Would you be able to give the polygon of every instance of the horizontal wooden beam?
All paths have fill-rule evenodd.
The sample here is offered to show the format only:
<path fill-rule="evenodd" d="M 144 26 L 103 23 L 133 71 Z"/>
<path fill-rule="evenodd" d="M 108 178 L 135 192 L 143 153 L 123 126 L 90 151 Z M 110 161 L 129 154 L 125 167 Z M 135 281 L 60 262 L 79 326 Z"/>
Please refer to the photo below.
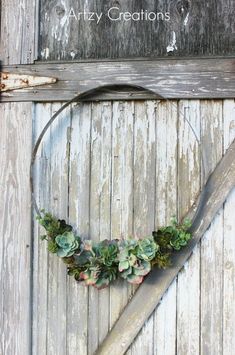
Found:
<path fill-rule="evenodd" d="M 56 78 L 58 82 L 38 87 L 29 87 L 22 89 L 3 93 L 1 98 L 3 102 L 17 101 L 31 101 L 42 102 L 65 101 L 71 99 L 77 94 L 100 85 L 120 84 L 124 85 L 122 90 L 99 92 L 93 98 L 94 100 L 127 99 L 149 99 L 154 98 L 149 93 L 142 91 L 131 90 L 125 85 L 132 84 L 140 85 L 153 90 L 168 99 L 198 98 L 203 99 L 209 98 L 213 99 L 218 98 L 235 98 L 235 58 L 229 57 L 230 58 L 182 59 L 140 60 L 82 62 L 50 63 L 37 63 L 30 65 L 26 65 L 4 66 L 3 71 L 11 73 Z"/>
<path fill-rule="evenodd" d="M 121 355 L 125 353 L 143 326 L 146 321 L 155 309 L 166 291 L 186 261 L 190 256 L 194 248 L 206 231 L 218 211 L 223 205 L 229 193 L 235 185 L 235 141 L 234 141 L 206 183 L 202 201 L 200 198 L 201 204 L 200 213 L 196 215 L 191 231 L 194 237 L 189 244 L 181 252 L 175 253 L 172 266 L 165 270 L 154 269 L 135 293 L 133 297 L 108 335 L 101 346 L 96 353 L 96 355 Z M 187 217 L 192 218 L 195 205 Z"/>

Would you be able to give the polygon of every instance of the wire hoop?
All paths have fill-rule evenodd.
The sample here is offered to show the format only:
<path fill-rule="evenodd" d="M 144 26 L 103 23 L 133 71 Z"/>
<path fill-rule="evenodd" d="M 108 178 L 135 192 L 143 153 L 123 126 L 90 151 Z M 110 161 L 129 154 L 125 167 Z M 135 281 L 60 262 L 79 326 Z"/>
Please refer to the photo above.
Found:
<path fill-rule="evenodd" d="M 32 152 L 30 168 L 30 183 L 32 200 L 32 204 L 37 214 L 41 217 L 40 209 L 37 203 L 34 193 L 34 184 L 33 169 L 37 154 L 39 148 L 44 136 L 49 128 L 59 115 L 70 105 L 75 102 L 82 102 L 91 95 L 95 93 L 99 89 L 107 90 L 119 87 L 127 86 L 134 89 L 144 90 L 150 93 L 154 96 L 159 100 L 163 100 L 170 103 L 173 107 L 174 106 L 178 107 L 168 99 L 159 94 L 155 91 L 151 89 L 147 88 L 143 86 L 125 83 L 121 83 L 117 85 L 109 85 L 97 86 L 92 89 L 86 91 L 77 95 L 73 98 L 65 103 L 62 107 L 53 114 L 50 119 L 44 127 L 41 132 L 35 144 Z M 182 112 L 179 112 L 183 118 L 190 128 L 198 144 L 202 167 L 203 173 L 205 176 L 205 170 L 204 155 L 201 148 L 201 143 L 199 137 L 198 137 L 194 128 L 191 123 Z M 198 204 L 196 210 L 192 219 L 192 223 L 200 213 L 202 208 L 205 192 L 203 187 L 200 195 Z"/>

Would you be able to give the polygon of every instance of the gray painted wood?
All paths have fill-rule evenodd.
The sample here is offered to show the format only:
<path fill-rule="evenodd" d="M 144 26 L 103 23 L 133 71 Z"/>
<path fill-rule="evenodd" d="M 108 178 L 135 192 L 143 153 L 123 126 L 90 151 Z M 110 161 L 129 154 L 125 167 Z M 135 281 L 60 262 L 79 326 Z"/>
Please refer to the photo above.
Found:
<path fill-rule="evenodd" d="M 100 58 L 106 59 L 115 58 L 155 57 L 164 56 L 226 55 L 235 54 L 235 29 L 233 20 L 235 5 L 233 0 L 208 1 L 170 0 L 131 0 L 127 1 L 123 0 L 115 1 L 107 0 L 103 1 L 95 0 L 73 0 L 55 1 L 41 0 L 40 17 L 41 26 L 39 40 L 39 54 L 41 60 L 66 60 Z M 108 10 L 114 6 L 118 7 L 121 12 L 139 12 L 143 9 L 149 12 L 162 12 L 165 19 L 165 13 L 170 12 L 170 21 L 110 21 L 107 15 Z M 72 8 L 76 15 L 80 12 L 94 12 L 105 13 L 98 25 L 95 21 L 86 21 L 68 17 Z"/>
<path fill-rule="evenodd" d="M 0 57 L 4 65 L 15 64 L 28 64 L 33 62 L 37 57 L 37 34 L 38 22 L 35 14 L 37 11 L 39 0 L 21 0 L 20 2 L 15 0 L 3 0 L 1 3 L 1 26 Z"/>
<path fill-rule="evenodd" d="M 132 300 L 125 309 L 121 316 L 96 354 L 110 354 L 111 352 L 119 355 L 124 354 L 145 322 L 151 314 L 157 305 L 166 289 L 167 289 L 187 259 L 191 254 L 194 247 L 208 228 L 219 209 L 222 206 L 235 184 L 235 166 L 234 159 L 235 143 L 234 141 L 225 155 L 218 165 L 208 181 L 207 188 L 203 205 L 203 209 L 194 222 L 192 229 L 193 235 L 193 239 L 185 249 L 173 258 L 173 263 L 171 268 L 164 270 L 153 270 L 144 283 L 138 290 Z M 144 295 L 148 295 L 148 302 L 143 304 Z M 158 282 L 158 287 L 153 287 L 154 282 Z M 207 344 L 205 339 L 205 346 Z"/>
<path fill-rule="evenodd" d="M 0 189 L 1 193 L 0 210 L 0 231 L 1 235 L 0 250 L 0 261 L 1 265 L 0 278 L 0 330 L 1 336 L 0 353 L 5 355 L 20 354 L 31 355 L 31 340 L 32 326 L 31 322 L 32 310 L 32 245 L 31 202 L 29 178 L 29 173 L 32 144 L 32 103 L 19 103 L 0 104 L 0 166 Z M 32 63 L 36 56 L 34 41 L 36 23 L 34 15 L 36 1 L 23 0 L 19 1 L 13 0 L 2 0 L 1 5 L 0 58 L 5 65 Z"/>
<path fill-rule="evenodd" d="M 233 352 L 235 345 L 235 289 L 234 285 L 235 277 L 235 249 L 234 236 L 235 230 L 233 214 L 235 206 L 235 189 L 234 189 L 224 205 L 224 218 L 223 231 L 224 235 L 223 254 L 223 354 L 228 355 Z M 232 100 L 225 100 L 223 104 L 224 132 L 223 148 L 225 152 L 235 137 L 235 124 L 234 126 L 235 118 L 235 102 Z"/>
<path fill-rule="evenodd" d="M 21 66 L 6 66 L 3 70 L 21 74 L 39 75 L 49 77 L 54 77 L 58 79 L 57 83 L 40 87 L 13 91 L 2 93 L 2 101 L 64 101 L 73 98 L 76 94 L 101 85 L 114 84 L 136 84 L 154 90 L 160 94 L 167 98 L 234 98 L 235 94 L 235 62 L 234 58 L 225 59 L 219 58 L 212 58 L 210 59 L 188 59 L 148 60 L 96 62 L 58 63 L 50 63 Z M 120 90 L 116 93 L 108 91 L 97 94 L 92 98 L 96 100 L 119 99 L 150 99 L 154 97 L 148 93 L 138 92 L 138 93 L 124 89 L 124 91 Z"/>
<path fill-rule="evenodd" d="M 17 64 L 6 68 L 11 71 L 35 73 L 39 75 L 45 71 L 59 78 L 58 86 L 12 92 L 3 97 L 4 101 L 19 101 L 17 104 L 6 103 L 0 107 L 1 191 L 1 232 L 0 255 L 2 270 L 0 277 L 1 295 L 0 329 L 2 337 L 0 352 L 5 355 L 87 354 L 92 352 L 103 339 L 115 322 L 135 290 L 123 283 L 116 284 L 98 294 L 91 291 L 67 277 L 64 265 L 57 259 L 47 253 L 46 243 L 40 242 L 38 224 L 34 225 L 33 240 L 31 233 L 28 161 L 30 162 L 32 122 L 35 136 L 49 118 L 52 111 L 62 104 L 37 104 L 32 113 L 32 105 L 21 101 L 54 101 L 65 100 L 74 96 L 76 92 L 100 83 L 126 80 L 142 84 L 144 78 L 150 87 L 157 87 L 170 98 L 221 98 L 234 97 L 234 59 L 191 60 L 137 61 L 120 61 L 104 63 L 48 63 L 23 66 L 18 65 L 32 62 L 37 56 L 37 20 L 34 15 L 37 10 L 36 1 L 23 0 L 19 2 L 3 0 L 1 6 L 1 57 L 6 65 Z M 134 120 L 135 102 L 129 101 L 106 102 L 114 97 L 112 93 L 96 95 L 96 100 L 107 100 L 103 103 L 76 105 L 65 113 L 65 123 L 60 122 L 46 139 L 35 170 L 37 194 L 42 206 L 53 210 L 62 217 L 66 216 L 84 237 L 97 237 L 98 221 L 102 235 L 107 235 L 109 230 L 112 238 L 132 234 L 134 218 L 138 230 L 141 214 L 140 205 L 135 204 L 138 214 L 133 216 L 133 179 L 135 179 L 140 200 L 149 199 L 148 186 L 144 185 L 145 197 L 140 188 L 145 174 L 139 169 L 133 177 L 133 151 L 144 159 L 145 165 L 152 166 L 151 145 L 147 134 L 142 134 L 145 149 L 144 153 L 133 147 L 133 138 L 137 133 Z M 234 283 L 234 215 L 235 198 L 233 190 L 206 236 L 202 258 L 199 266 L 199 252 L 194 252 L 184 271 L 183 279 L 178 278 L 178 285 L 174 282 L 154 314 L 145 325 L 127 355 L 150 354 L 169 355 L 180 351 L 197 354 L 199 347 L 205 354 L 210 347 L 215 352 L 222 351 L 226 355 L 230 355 L 234 349 L 235 329 L 234 318 L 235 301 Z M 212 104 L 204 103 L 202 122 L 210 121 L 203 131 L 207 133 L 204 141 L 214 163 L 219 156 L 216 139 L 227 149 L 234 138 L 234 99 Z M 225 51 L 231 49 L 231 12 L 232 1 L 213 4 L 222 16 L 214 21 L 214 28 L 208 26 L 203 33 L 198 32 L 202 54 L 215 53 L 230 54 Z M 176 126 L 170 127 L 171 114 L 163 111 L 157 117 L 165 128 L 174 135 L 169 142 L 162 142 L 168 152 L 160 151 L 162 135 L 158 125 L 156 132 L 157 141 L 156 164 L 162 167 L 156 175 L 163 175 L 175 184 L 174 155 Z M 94 209 L 94 218 L 90 218 L 90 152 L 92 120 L 98 126 L 101 113 L 104 117 L 100 130 L 93 132 L 99 141 L 94 151 L 101 157 L 100 162 L 93 161 L 99 169 L 97 176 L 91 175 L 94 186 L 104 186 L 101 199 L 99 193 L 93 188 L 96 204 L 100 204 L 101 215 Z M 182 33 L 175 28 L 171 29 L 168 37 L 162 48 L 174 45 L 171 31 L 175 31 L 178 48 L 173 54 L 190 53 L 198 38 L 189 44 L 191 25 L 186 10 L 186 16 L 179 19 L 182 27 L 187 18 L 187 23 Z M 161 206 L 156 206 L 156 220 L 171 217 L 176 197 L 174 188 Z M 187 182 L 191 177 L 183 163 L 181 173 L 189 190 L 180 204 L 187 210 L 191 195 L 197 190 L 198 176 L 189 186 Z M 137 105 L 151 126 L 154 118 L 152 103 L 139 103 Z M 130 99 L 153 99 L 149 95 L 123 90 L 115 98 L 125 100 L 128 93 Z M 204 269 L 209 261 L 211 268 L 209 275 L 203 274 L 202 283 L 198 284 L 197 276 L 201 265 Z M 214 144 L 210 146 L 209 141 L 215 112 L 220 117 L 219 126 L 213 128 Z M 190 305 L 182 312 L 186 294 L 190 291 L 195 303 L 193 309 Z M 217 271 L 216 282 L 223 288 L 216 287 L 211 304 L 209 288 Z M 183 104 L 194 108 L 190 115 L 197 122 L 197 103 L 190 101 Z M 57 41 L 55 54 L 63 56 L 66 43 Z M 204 321 L 199 340 L 200 317 L 196 314 L 199 301 Z M 63 39 L 66 33 L 59 20 L 56 32 Z M 195 155 L 190 151 L 184 151 L 190 162 L 197 161 L 195 148 Z M 164 166 L 163 158 L 169 157 L 174 169 Z M 164 195 L 164 181 L 158 181 L 157 189 Z M 143 221 L 143 226 L 149 225 L 153 217 L 150 210 L 147 221 Z M 87 48 L 91 57 L 94 43 L 90 42 Z M 186 131 L 172 114 L 182 134 Z M 145 56 L 149 41 L 139 55 Z M 224 123 L 224 137 L 221 132 L 221 118 Z M 139 128 L 145 133 L 149 130 L 141 124 Z M 207 304 L 210 310 L 208 314 L 211 324 L 207 323 Z M 137 121 L 144 124 L 145 120 L 138 115 Z M 203 3 L 194 2 L 193 6 L 203 7 Z M 199 298 L 200 286 L 203 291 L 203 300 Z M 59 15 L 61 5 L 54 2 Z M 211 30 L 217 35 L 217 40 L 210 36 Z M 152 44 L 157 46 L 164 37 L 162 33 L 161 39 Z M 105 136 L 107 141 L 103 148 L 101 143 Z M 145 112 L 145 107 L 152 107 L 151 111 Z M 139 43 L 134 50 L 141 51 Z M 223 313 L 217 306 L 222 304 Z M 224 32 L 218 36 L 219 28 Z M 164 121 L 166 114 L 170 122 Z M 113 177 L 109 183 L 109 173 Z M 94 227 L 91 234 L 90 225 Z M 119 56 L 122 50 L 119 46 Z"/>
<path fill-rule="evenodd" d="M 19 104 L 13 103 L 0 106 L 0 114 L 1 118 L 0 123 L 0 162 L 1 166 L 0 173 L 0 189 L 1 193 L 0 210 L 0 231 L 1 235 L 0 250 L 0 260 L 1 264 L 0 281 L 0 327 L 1 339 L 0 352 L 5 355 L 18 354 L 30 355 L 31 321 L 31 249 L 32 245 L 31 236 L 31 214 L 29 180 L 29 171 L 31 151 L 31 142 L 30 135 L 32 127 L 31 122 L 31 104 Z"/>
<path fill-rule="evenodd" d="M 177 278 L 177 307 L 176 328 L 177 334 L 176 349 L 173 350 L 173 353 L 192 355 L 199 355 L 200 349 L 199 335 L 200 327 L 200 244 L 193 250 L 193 254 L 190 258 L 184 265 Z M 189 206 L 191 206 L 196 198 L 201 185 L 205 182 L 201 178 L 201 166 L 200 161 L 201 157 L 198 143 L 189 126 L 182 118 L 179 123 L 178 163 L 178 212 L 179 216 L 185 215 L 188 211 Z M 180 110 L 190 122 L 194 128 L 198 136 L 201 137 L 201 115 L 200 117 L 201 103 L 199 100 L 185 100 L 180 102 Z"/>
<path fill-rule="evenodd" d="M 220 247 L 223 245 L 223 208 L 221 208 L 211 225 L 209 230 L 205 234 L 201 242 L 201 268 L 200 272 L 201 276 L 201 298 L 200 317 L 201 321 L 200 334 L 200 350 L 202 355 L 210 353 L 223 353 L 223 344 L 222 339 L 223 335 L 222 328 L 223 311 L 222 307 L 223 289 L 223 248 Z M 201 113 L 202 117 L 201 132 L 202 140 L 206 153 L 210 149 L 212 153 L 206 155 L 206 175 L 208 175 L 215 167 L 223 155 L 223 113 L 221 101 L 203 101 L 201 105 Z M 211 292 L 216 283 L 217 292 Z M 210 298 L 206 297 L 210 292 Z M 213 260 L 217 260 L 216 264 Z"/>
<path fill-rule="evenodd" d="M 152 179 L 155 175 L 152 167 L 148 186 L 145 185 L 145 169 L 140 170 L 139 161 L 146 162 L 146 168 L 156 164 L 156 198 L 153 209 L 156 213 L 155 222 L 157 226 L 168 221 L 178 203 L 177 195 L 181 196 L 179 207 L 186 206 L 180 213 L 185 213 L 199 187 L 200 176 L 198 162 L 198 149 L 188 127 L 176 113 L 182 111 L 189 117 L 200 136 L 200 126 L 209 120 L 212 125 L 212 116 L 222 112 L 222 101 L 215 102 L 197 101 L 180 101 L 179 109 L 168 102 L 114 102 L 111 109 L 109 102 L 74 106 L 72 110 L 72 126 L 69 122 L 70 112 L 66 118 L 67 138 L 62 139 L 64 147 L 52 145 L 56 152 L 55 159 L 60 165 L 60 173 L 63 177 L 68 168 L 67 158 L 57 150 L 70 152 L 70 188 L 69 207 L 71 219 L 84 237 L 90 236 L 95 239 L 105 235 L 109 237 L 108 229 L 111 222 L 111 234 L 113 238 L 132 234 L 133 228 L 144 228 L 139 223 L 138 211 L 144 211 L 147 206 L 144 199 L 152 198 Z M 111 288 L 98 293 L 79 285 L 72 279 L 68 279 L 47 287 L 47 272 L 56 272 L 52 263 L 47 264 L 43 263 L 43 258 L 37 259 L 44 247 L 44 243 L 40 241 L 34 253 L 35 257 L 34 266 L 39 265 L 41 281 L 38 279 L 36 267 L 35 290 L 42 290 L 34 302 L 38 307 L 34 314 L 35 321 L 39 316 L 41 324 L 35 330 L 40 346 L 33 348 L 36 354 L 50 353 L 58 345 L 43 350 L 44 338 L 50 338 L 49 342 L 53 342 L 58 332 L 62 334 L 61 324 L 57 324 L 53 319 L 64 319 L 66 323 L 66 349 L 62 346 L 64 354 L 78 351 L 85 354 L 92 354 L 95 348 L 102 340 L 119 316 L 131 296 L 131 291 L 122 283 L 115 283 Z M 211 299 L 209 290 L 204 290 L 204 301 L 200 300 L 200 292 L 201 282 L 198 278 L 200 267 L 200 252 L 197 248 L 179 279 L 178 283 L 173 283 L 155 313 L 145 325 L 129 349 L 127 354 L 175 354 L 175 343 L 180 351 L 186 351 L 197 354 L 200 346 L 206 347 L 206 342 L 219 332 L 216 327 L 217 321 L 212 317 L 213 326 L 209 336 L 204 332 L 199 340 L 200 318 L 197 307 Z M 49 329 L 44 327 L 48 322 L 46 313 L 47 295 L 56 289 L 58 283 L 60 289 L 62 284 L 66 291 L 53 296 L 58 304 L 67 303 L 67 310 L 60 305 L 60 313 L 50 311 Z M 40 189 L 43 197 L 53 183 L 53 176 L 46 174 L 42 164 Z M 233 111 L 234 100 L 226 100 L 227 128 L 231 131 L 234 121 Z M 50 105 L 40 112 L 42 105 L 38 103 L 37 124 L 43 119 L 47 120 L 51 111 Z M 204 257 L 207 258 L 216 244 L 217 254 L 221 249 L 217 241 L 213 242 L 212 235 L 209 248 L 204 247 Z M 225 279 L 226 288 L 233 298 L 233 282 L 228 274 Z M 194 293 L 190 297 L 196 304 L 186 306 L 185 298 L 190 292 Z M 233 330 L 233 318 L 223 313 L 223 317 Z M 228 243 L 226 254 L 232 266 L 233 255 Z M 146 214 L 147 220 L 141 216 L 143 225 L 149 223 L 152 214 L 151 210 Z M 191 179 L 189 191 L 190 199 L 184 192 L 187 179 Z M 132 206 L 136 198 L 142 200 L 143 210 L 139 207 L 139 203 L 135 204 L 136 216 Z M 229 335 L 232 331 L 227 334 L 226 341 L 222 347 L 229 349 Z M 213 150 L 208 144 L 210 136 L 204 134 L 204 144 Z M 215 219 L 218 231 L 224 221 Z M 50 161 L 50 145 L 48 145 L 48 155 L 45 159 L 45 163 Z M 211 261 L 212 270 L 218 261 L 215 257 Z M 51 199 L 47 197 L 42 203 L 47 207 Z M 232 312 L 232 303 L 226 303 L 226 309 Z M 65 267 L 61 262 L 60 274 L 64 275 Z M 207 129 L 203 128 L 203 132 L 209 133 L 211 129 L 208 122 Z M 138 186 L 143 186 L 146 192 L 143 196 Z M 95 202 L 89 206 L 89 200 L 92 196 Z M 44 141 L 44 150 L 48 142 L 49 136 Z M 149 284 L 148 301 L 150 300 L 151 288 Z M 134 154 L 137 164 L 133 170 Z M 173 187 L 177 182 L 178 194 Z M 223 335 L 227 331 L 224 322 Z M 170 180 L 172 190 L 168 190 Z M 218 288 L 216 298 L 221 292 Z M 214 131 L 221 130 L 219 125 Z M 134 194 L 133 185 L 138 193 Z M 217 342 L 221 347 L 221 338 Z M 175 174 L 180 174 L 177 181 Z M 60 123 L 57 131 L 62 129 Z M 91 152 L 90 148 L 91 141 L 93 148 Z M 216 148 L 216 138 L 213 143 Z M 45 286 L 43 291 L 40 284 Z M 75 301 L 71 305 L 71 298 Z M 150 157 L 155 154 L 155 159 Z M 93 233 L 89 228 L 90 223 Z"/>
<path fill-rule="evenodd" d="M 178 110 L 177 101 L 169 103 L 160 102 L 156 111 L 156 152 L 157 156 L 156 171 L 156 198 L 155 221 L 155 229 L 162 225 L 169 224 L 171 217 L 177 214 L 178 207 L 177 196 L 178 185 L 177 176 L 178 172 L 177 165 L 178 161 L 177 157 L 178 143 L 178 128 L 179 124 L 178 117 Z M 153 344 L 152 354 L 160 355 L 164 354 L 175 355 L 176 334 L 177 330 L 176 325 L 176 317 L 177 313 L 176 304 L 176 291 L 177 283 L 175 280 L 163 297 L 160 306 L 153 312 L 154 324 L 154 333 L 152 338 L 146 340 Z M 139 336 L 139 354 L 141 354 L 142 347 L 140 345 L 144 338 Z"/>

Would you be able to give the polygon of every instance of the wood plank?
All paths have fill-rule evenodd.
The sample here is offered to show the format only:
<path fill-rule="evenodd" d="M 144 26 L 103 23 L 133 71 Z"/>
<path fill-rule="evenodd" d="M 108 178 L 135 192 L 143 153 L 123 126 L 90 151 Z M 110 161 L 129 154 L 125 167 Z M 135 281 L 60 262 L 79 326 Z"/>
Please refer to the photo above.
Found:
<path fill-rule="evenodd" d="M 112 190 L 111 213 L 111 238 L 114 239 L 122 237 L 125 238 L 130 235 L 133 235 L 133 161 L 134 119 L 134 102 L 130 101 L 121 101 L 119 102 L 113 102 L 112 144 Z M 132 293 L 132 286 L 121 279 L 110 286 L 110 328 L 114 325 Z"/>
<path fill-rule="evenodd" d="M 0 159 L 1 165 L 0 180 L 1 200 L 0 204 L 1 240 L 0 246 L 1 270 L 0 282 L 1 294 L 1 311 L 0 326 L 1 338 L 0 352 L 5 355 L 18 354 L 31 355 L 31 338 L 32 326 L 31 322 L 32 308 L 32 255 L 33 243 L 32 239 L 30 182 L 29 184 L 32 132 L 32 103 L 20 103 L 0 106 L 0 143 L 1 155 Z M 7 65 L 33 62 L 36 56 L 36 51 L 34 46 L 36 21 L 34 14 L 37 0 L 20 0 L 1 0 L 0 56 L 2 63 Z"/>
<path fill-rule="evenodd" d="M 193 238 L 186 248 L 181 252 L 177 253 L 173 259 L 173 264 L 171 268 L 164 270 L 154 269 L 145 281 L 145 282 L 138 290 L 126 308 L 108 336 L 96 354 L 124 354 L 127 349 L 145 322 L 151 314 L 157 305 L 166 289 L 167 289 L 192 252 L 195 246 L 208 228 L 216 214 L 235 184 L 235 163 L 233 158 L 235 153 L 235 142 L 233 142 L 223 159 L 220 162 L 211 176 L 207 183 L 202 206 L 195 220 L 191 229 L 193 234 Z M 143 304 L 146 294 L 148 294 L 148 302 Z M 158 288 L 152 286 L 158 281 Z M 193 214 L 190 212 L 189 217 Z"/>
<path fill-rule="evenodd" d="M 95 62 L 59 63 L 50 63 L 21 66 L 7 66 L 3 68 L 6 71 L 14 73 L 55 77 L 59 80 L 56 84 L 39 87 L 2 93 L 2 101 L 62 101 L 71 99 L 79 92 L 83 92 L 89 89 L 102 85 L 112 84 L 113 85 L 123 85 L 134 84 L 142 86 L 152 90 L 167 98 L 234 98 L 235 94 L 235 62 L 234 58 L 222 58 L 197 59 L 180 59 L 146 60 Z M 143 95 L 143 90 L 137 94 L 124 88 L 124 92 L 118 88 L 118 93 L 107 90 L 98 94 L 93 98 L 97 100 L 119 99 L 148 98 L 155 98 L 148 93 Z"/>
<path fill-rule="evenodd" d="M 1 40 L 0 55 L 1 59 L 5 65 L 13 64 L 28 63 L 32 63 L 37 57 L 37 47 L 36 43 L 37 39 L 36 35 L 38 23 L 36 15 L 38 4 L 38 0 L 22 0 L 19 7 L 19 2 L 15 0 L 3 0 L 1 3 Z"/>
<path fill-rule="evenodd" d="M 189 125 L 184 119 L 184 117 L 190 122 L 200 141 L 200 126 L 201 122 L 200 111 L 200 100 L 185 100 L 179 102 L 179 129 L 178 168 L 178 202 L 179 210 L 178 212 L 179 216 L 185 215 L 195 200 L 200 190 L 201 180 L 200 164 L 201 160 L 199 144 Z M 178 275 L 177 282 L 177 337 L 176 352 L 180 354 L 195 355 L 199 355 L 200 341 L 199 343 L 200 311 L 200 246 L 197 246 L 194 250 L 192 255 Z"/>
<path fill-rule="evenodd" d="M 130 235 L 133 235 L 133 162 L 134 120 L 134 101 L 118 101 L 113 103 L 112 141 L 112 185 L 111 218 L 111 238 L 113 239 L 122 237 L 125 238 Z M 122 279 L 120 279 L 110 286 L 110 329 L 111 329 L 131 297 L 134 291 L 133 287 Z M 126 355 L 131 355 L 131 351 L 127 351 Z"/>
<path fill-rule="evenodd" d="M 98 191 L 99 197 L 99 240 L 101 241 L 105 239 L 111 239 L 111 198 L 112 188 L 111 190 L 112 182 L 112 102 L 105 102 L 99 104 L 101 111 L 101 114 L 99 110 L 97 116 L 93 110 L 93 122 L 97 121 L 101 121 L 100 144 L 101 154 L 100 169 L 97 171 L 93 170 L 93 174 L 96 174 L 99 180 L 99 187 Z M 108 333 L 110 326 L 110 309 L 109 305 L 110 301 L 110 288 L 107 288 L 99 292 L 99 319 L 98 332 L 99 336 L 98 339 L 100 345 Z M 91 196 L 91 209 L 92 207 L 92 194 Z"/>
<path fill-rule="evenodd" d="M 201 314 L 200 339 L 200 350 L 202 355 L 210 353 L 218 354 L 222 353 L 222 315 L 223 279 L 222 281 L 223 269 L 223 210 L 221 208 L 210 227 L 202 239 L 201 246 L 201 285 L 200 310 Z M 206 154 L 206 164 L 205 168 L 206 177 L 212 171 L 222 157 L 223 151 L 223 122 L 222 101 L 201 101 L 201 113 L 202 125 L 201 129 L 202 143 L 203 148 Z"/>
<path fill-rule="evenodd" d="M 178 207 L 177 204 L 177 170 L 178 126 L 178 110 L 177 101 L 171 101 L 171 103 L 167 102 L 159 102 L 156 111 L 156 195 L 155 218 L 155 230 L 159 227 L 163 225 L 169 224 L 171 217 L 177 214 Z M 176 281 L 174 281 L 169 288 L 160 302 L 159 306 L 154 312 L 154 339 L 152 339 L 153 345 L 153 354 L 158 355 L 175 355 L 176 333 Z"/>
<path fill-rule="evenodd" d="M 53 254 L 49 254 L 48 259 L 48 298 L 47 321 L 47 354 L 50 355 L 55 353 L 59 355 L 64 355 L 66 352 L 66 339 L 67 317 L 67 290 L 66 286 L 67 276 L 66 267 L 57 256 Z M 51 167 L 51 172 L 49 181 L 51 194 L 50 195 L 50 209 L 54 215 L 58 216 L 58 218 L 68 218 L 68 171 L 69 157 L 67 147 L 69 142 L 67 132 L 70 128 L 70 124 L 71 120 L 70 115 L 70 110 L 68 107 L 60 116 L 58 120 L 51 125 L 50 132 L 50 140 L 51 148 L 49 160 Z M 50 116 L 61 107 L 61 103 L 51 105 L 51 111 L 48 116 Z"/>
<path fill-rule="evenodd" d="M 68 148 L 70 151 L 69 176 L 69 202 L 68 206 L 69 212 L 69 220 L 82 238 L 89 238 L 89 212 L 90 208 L 89 204 L 90 172 L 90 142 L 91 120 L 91 104 L 84 104 L 78 105 L 74 104 L 71 113 L 71 122 L 70 139 L 70 145 Z M 73 278 L 69 277 L 67 285 L 67 327 L 66 331 L 67 339 L 67 354 L 72 355 L 76 353 L 83 354 L 87 354 L 88 320 L 88 288 L 83 285 L 77 283 Z"/>
<path fill-rule="evenodd" d="M 156 119 L 155 117 L 156 101 L 146 101 L 144 102 L 136 102 L 135 107 L 134 134 L 134 141 L 133 145 L 134 153 L 133 200 L 133 235 L 138 238 L 143 238 L 144 236 L 151 235 L 152 230 L 154 230 L 155 218 L 156 188 L 155 184 L 156 176 L 156 148 L 155 144 L 156 140 Z M 138 336 L 133 343 L 131 347 L 132 354 L 152 354 L 153 340 L 153 331 L 154 329 L 153 316 L 144 325 Z"/>
<path fill-rule="evenodd" d="M 107 102 L 102 105 L 98 103 L 93 103 L 92 108 L 91 148 L 91 168 L 90 197 L 90 235 L 91 239 L 97 242 L 104 239 L 110 239 L 111 226 L 110 219 L 111 187 L 111 149 L 112 111 L 112 106 L 110 102 Z M 93 354 L 98 345 L 104 338 L 108 332 L 109 328 L 109 288 L 99 291 L 90 287 L 89 292 L 88 341 L 88 354 Z"/>
<path fill-rule="evenodd" d="M 47 337 L 47 325 L 48 303 L 48 257 L 47 244 L 40 241 L 40 235 L 44 235 L 44 229 L 35 223 L 33 231 L 34 244 L 33 245 L 33 312 L 32 323 L 33 327 L 32 340 L 32 352 L 35 354 L 47 355 L 47 343 L 45 340 Z M 51 170 L 50 167 L 50 152 L 51 148 L 50 141 L 50 132 L 47 132 L 40 148 L 35 162 L 34 177 L 35 197 L 45 209 L 50 210 L 50 185 L 49 183 Z M 51 111 L 51 104 L 36 104 L 33 115 L 34 141 L 48 121 Z M 33 210 L 33 217 L 36 218 L 36 212 Z M 43 182 L 47 180 L 47 184 Z"/>
<path fill-rule="evenodd" d="M 0 114 L 1 118 L 0 123 L 0 182 L 1 180 L 0 189 L 1 194 L 0 209 L 0 229 L 1 233 L 0 250 L 0 261 L 1 265 L 0 282 L 1 293 L 0 296 L 0 327 L 1 339 L 0 352 L 5 355 L 18 354 L 30 354 L 31 318 L 31 250 L 32 246 L 31 233 L 31 207 L 30 203 L 31 199 L 29 185 L 29 175 L 31 151 L 31 139 L 30 135 L 32 127 L 31 120 L 31 104 L 12 104 L 0 105 Z"/>
<path fill-rule="evenodd" d="M 71 60 L 83 58 L 87 59 L 92 58 L 131 58 L 139 56 L 148 57 L 168 56 L 217 55 L 228 55 L 234 53 L 234 28 L 232 20 L 234 16 L 234 2 L 227 0 L 214 1 L 208 0 L 206 7 L 203 2 L 195 1 L 149 0 L 145 3 L 138 0 L 121 0 L 117 2 L 92 0 L 85 2 L 81 0 L 64 0 L 60 3 L 56 3 L 46 0 L 42 0 L 40 8 L 41 27 L 39 39 L 40 43 L 40 59 L 45 60 Z M 111 11 L 111 16 L 118 16 L 122 12 L 135 13 L 134 20 L 122 18 L 113 22 L 108 16 L 108 12 L 114 5 L 121 10 Z M 95 16 L 91 22 L 82 15 L 78 18 L 78 13 L 83 11 L 103 14 L 98 24 Z M 144 15 L 138 21 L 138 14 L 141 10 Z M 151 12 L 159 13 L 157 19 L 153 21 L 155 15 Z M 150 16 L 150 20 L 145 18 L 146 11 Z"/>
<path fill-rule="evenodd" d="M 234 211 L 235 209 L 235 190 L 233 189 L 224 206 L 224 237 L 223 276 L 223 355 L 230 355 L 235 347 L 235 245 L 234 241 L 235 227 Z M 235 137 L 235 104 L 234 100 L 225 100 L 223 103 L 224 131 L 224 150 L 227 150 L 232 141 Z"/>

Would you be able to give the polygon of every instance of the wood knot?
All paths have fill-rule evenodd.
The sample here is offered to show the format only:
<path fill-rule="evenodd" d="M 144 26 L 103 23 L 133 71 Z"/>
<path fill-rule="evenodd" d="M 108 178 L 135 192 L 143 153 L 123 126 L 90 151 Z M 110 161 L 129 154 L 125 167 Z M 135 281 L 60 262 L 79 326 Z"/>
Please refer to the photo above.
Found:
<path fill-rule="evenodd" d="M 64 17 L 65 13 L 65 10 L 63 6 L 62 5 L 58 5 L 55 7 L 55 11 L 58 18 L 60 18 Z"/>
<path fill-rule="evenodd" d="M 181 17 L 185 17 L 186 15 L 189 11 L 191 5 L 189 0 L 178 0 L 176 6 L 177 10 Z"/>

